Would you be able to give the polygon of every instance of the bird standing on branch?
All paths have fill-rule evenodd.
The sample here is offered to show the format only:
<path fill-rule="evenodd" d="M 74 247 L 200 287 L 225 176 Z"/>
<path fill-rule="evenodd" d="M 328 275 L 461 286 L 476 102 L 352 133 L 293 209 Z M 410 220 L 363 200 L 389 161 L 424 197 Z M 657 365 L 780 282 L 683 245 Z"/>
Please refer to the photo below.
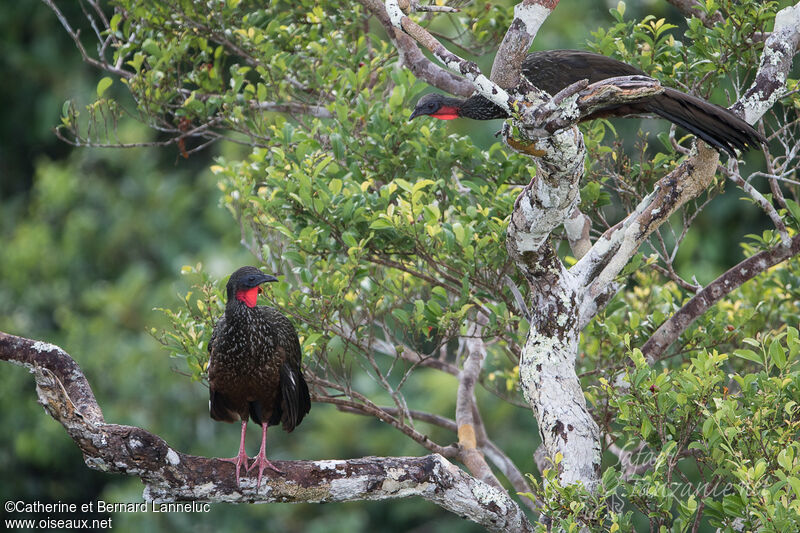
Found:
<path fill-rule="evenodd" d="M 664 88 L 664 92 L 637 102 L 603 108 L 582 119 L 587 120 L 596 118 L 625 116 L 641 114 L 655 114 L 670 121 L 694 134 L 718 150 L 725 150 L 735 157 L 735 149 L 757 148 L 761 144 L 766 143 L 766 139 L 746 122 L 726 109 L 706 101 L 671 88 Z M 599 54 L 574 50 L 550 50 L 530 53 L 523 62 L 521 72 L 533 85 L 553 95 L 572 84 L 586 78 L 590 84 L 614 77 L 638 75 L 647 76 L 644 72 L 628 64 Z M 509 116 L 503 109 L 481 95 L 474 95 L 465 100 L 437 94 L 427 94 L 419 100 L 410 118 L 427 115 L 446 120 L 461 117 L 482 120 L 505 118 Z"/>
<path fill-rule="evenodd" d="M 266 468 L 282 473 L 266 458 L 265 449 L 267 426 L 281 423 L 287 432 L 291 432 L 310 410 L 309 390 L 301 370 L 302 355 L 298 336 L 292 323 L 276 309 L 257 305 L 258 294 L 262 292 L 261 283 L 279 281 L 275 277 L 264 274 L 255 267 L 246 266 L 237 270 L 231 275 L 226 287 L 227 301 L 225 312 L 215 326 L 209 344 L 208 378 L 210 393 L 210 416 L 215 420 L 229 422 L 241 421 L 241 438 L 238 456 L 225 460 L 236 464 L 236 481 L 238 486 L 241 465 L 248 471 L 258 466 L 258 485 Z M 262 440 L 259 453 L 249 468 L 244 447 L 248 417 L 262 427 Z"/>

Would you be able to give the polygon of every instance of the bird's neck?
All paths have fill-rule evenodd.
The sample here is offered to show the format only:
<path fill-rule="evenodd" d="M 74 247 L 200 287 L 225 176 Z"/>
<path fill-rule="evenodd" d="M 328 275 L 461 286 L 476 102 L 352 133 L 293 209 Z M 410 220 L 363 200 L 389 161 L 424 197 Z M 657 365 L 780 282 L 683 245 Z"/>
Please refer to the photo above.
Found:
<path fill-rule="evenodd" d="M 235 298 L 227 302 L 225 311 L 226 319 L 231 323 L 237 323 L 243 320 L 248 321 L 253 312 L 256 308 L 255 305 L 251 307 L 242 300 Z"/>
<path fill-rule="evenodd" d="M 461 100 L 458 109 L 459 116 L 478 120 L 487 120 L 505 118 L 509 116 L 501 107 L 495 104 L 488 99 L 481 95 L 474 95 L 465 100 Z"/>

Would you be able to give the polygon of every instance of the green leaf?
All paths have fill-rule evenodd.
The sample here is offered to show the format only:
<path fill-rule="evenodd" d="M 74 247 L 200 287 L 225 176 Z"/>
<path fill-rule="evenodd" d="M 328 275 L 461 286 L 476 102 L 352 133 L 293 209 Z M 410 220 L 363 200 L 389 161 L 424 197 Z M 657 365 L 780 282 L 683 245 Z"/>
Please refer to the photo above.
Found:
<path fill-rule="evenodd" d="M 796 498 L 800 498 L 800 481 L 797 477 L 791 476 L 787 478 L 787 480 L 791 486 L 796 495 Z"/>
<path fill-rule="evenodd" d="M 370 225 L 370 229 L 388 229 L 394 227 L 392 223 L 388 220 L 384 218 L 380 218 L 373 221 Z"/>
<path fill-rule="evenodd" d="M 753 351 L 748 349 L 738 349 L 734 351 L 734 355 L 741 358 L 751 361 L 758 364 L 763 365 L 764 363 L 761 357 Z"/>
<path fill-rule="evenodd" d="M 116 13 L 110 20 L 109 25 L 110 30 L 115 33 L 118 31 L 118 27 L 119 23 L 122 19 L 122 15 L 120 13 Z"/>
<path fill-rule="evenodd" d="M 101 98 L 107 89 L 112 85 L 113 81 L 110 77 L 104 77 L 98 82 L 96 90 L 98 98 Z"/>
<path fill-rule="evenodd" d="M 774 339 L 770 345 L 769 352 L 768 351 L 769 357 L 776 366 L 781 370 L 785 368 L 787 361 L 785 352 L 778 339 Z"/>
<path fill-rule="evenodd" d="M 800 222 L 800 206 L 794 200 L 786 198 L 785 200 L 787 208 L 792 217 L 798 222 Z"/>

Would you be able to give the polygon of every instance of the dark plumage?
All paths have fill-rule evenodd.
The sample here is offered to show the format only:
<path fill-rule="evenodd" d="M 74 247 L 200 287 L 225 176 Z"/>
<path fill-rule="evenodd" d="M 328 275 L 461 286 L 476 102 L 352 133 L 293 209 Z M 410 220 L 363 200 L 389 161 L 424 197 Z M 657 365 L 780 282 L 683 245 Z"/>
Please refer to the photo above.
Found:
<path fill-rule="evenodd" d="M 757 148 L 761 144 L 766 143 L 766 139 L 743 120 L 724 108 L 671 88 L 666 88 L 663 93 L 632 104 L 606 107 L 583 120 L 611 116 L 624 116 L 640 114 L 656 114 L 682 127 L 700 138 L 718 150 L 724 150 L 735 156 L 735 149 Z M 585 79 L 591 84 L 611 77 L 637 75 L 647 75 L 638 69 L 620 61 L 590 52 L 571 50 L 552 50 L 530 53 L 522 63 L 522 73 L 531 83 L 553 95 L 575 82 Z M 509 117 L 504 110 L 482 96 L 476 95 L 465 100 L 447 97 L 439 94 L 427 94 L 419 100 L 411 116 L 429 115 L 446 120 L 461 117 L 483 120 Z"/>
<path fill-rule="evenodd" d="M 242 421 L 240 449 L 237 457 L 225 460 L 235 463 L 237 484 L 242 463 L 249 470 L 258 466 L 258 484 L 265 469 L 279 470 L 266 459 L 265 450 L 267 427 L 281 423 L 286 432 L 291 432 L 310 410 L 309 391 L 301 370 L 301 350 L 297 334 L 291 322 L 274 308 L 256 305 L 262 282 L 279 281 L 272 276 L 266 275 L 254 267 L 247 266 L 239 269 L 231 275 L 226 287 L 227 297 L 226 311 L 215 326 L 209 344 L 208 376 L 210 393 L 210 416 L 215 420 L 229 422 Z M 262 427 L 262 441 L 259 453 L 252 466 L 248 468 L 244 445 L 248 417 Z"/>

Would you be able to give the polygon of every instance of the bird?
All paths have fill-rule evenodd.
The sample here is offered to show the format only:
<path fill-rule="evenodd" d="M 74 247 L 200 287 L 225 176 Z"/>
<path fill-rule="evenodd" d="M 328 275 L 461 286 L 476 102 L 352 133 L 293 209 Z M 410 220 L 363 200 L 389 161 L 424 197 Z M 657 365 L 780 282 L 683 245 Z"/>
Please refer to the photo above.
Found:
<path fill-rule="evenodd" d="M 582 119 L 587 120 L 604 117 L 655 114 L 687 130 L 718 150 L 724 150 L 735 157 L 735 149 L 743 150 L 758 147 L 768 141 L 750 125 L 727 109 L 669 87 L 665 87 L 663 92 L 636 102 L 605 107 Z M 599 54 L 577 50 L 549 50 L 530 53 L 522 63 L 521 72 L 535 86 L 553 95 L 574 83 L 586 79 L 591 84 L 613 77 L 637 75 L 646 76 L 644 72 L 623 62 Z M 506 111 L 483 96 L 476 94 L 466 99 L 453 98 L 437 93 L 429 93 L 420 98 L 410 116 L 410 120 L 426 114 L 445 121 L 461 117 L 479 120 L 486 120 L 510 117 Z"/>
<path fill-rule="evenodd" d="M 236 483 L 238 487 L 242 465 L 248 471 L 258 467 L 258 487 L 266 468 L 282 474 L 266 457 L 267 426 L 281 424 L 288 433 L 299 425 L 310 409 L 309 390 L 301 368 L 302 355 L 297 333 L 291 321 L 275 308 L 257 305 L 258 295 L 263 292 L 262 283 L 279 281 L 276 277 L 262 273 L 257 267 L 244 266 L 232 273 L 226 285 L 226 305 L 224 313 L 215 324 L 209 343 L 208 381 L 210 393 L 209 407 L 211 419 L 233 423 L 241 420 L 241 440 L 237 456 L 222 460 L 236 464 Z M 262 438 L 260 450 L 249 469 L 245 443 L 248 418 L 262 427 Z"/>

